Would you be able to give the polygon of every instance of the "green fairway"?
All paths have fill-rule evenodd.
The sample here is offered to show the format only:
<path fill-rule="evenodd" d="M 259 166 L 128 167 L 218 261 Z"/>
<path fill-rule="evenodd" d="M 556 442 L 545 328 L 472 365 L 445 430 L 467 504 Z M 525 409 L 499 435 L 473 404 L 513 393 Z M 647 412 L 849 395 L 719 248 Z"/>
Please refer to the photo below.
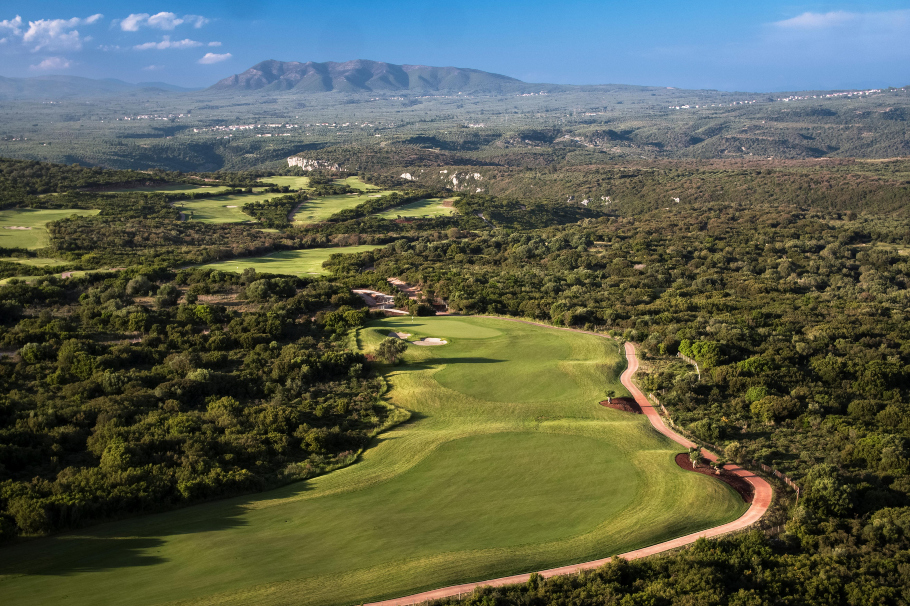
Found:
<path fill-rule="evenodd" d="M 390 401 L 413 412 L 411 420 L 381 435 L 355 465 L 277 490 L 109 524 L 0 549 L 0 594 L 5 604 L 261 604 L 348 605 L 463 582 L 590 560 L 640 547 L 736 519 L 747 507 L 728 486 L 708 476 L 684 472 L 672 460 L 681 447 L 655 432 L 644 417 L 598 406 L 607 390 L 626 395 L 617 377 L 626 363 L 615 342 L 593 336 L 492 319 L 464 317 L 398 318 L 377 321 L 360 331 L 358 343 L 368 353 L 392 330 L 448 340 L 447 346 L 407 348 L 405 365 L 388 368 Z"/>
<path fill-rule="evenodd" d="M 203 266 L 222 270 L 240 272 L 249 267 L 261 272 L 298 275 L 327 273 L 322 269 L 322 264 L 333 254 L 343 254 L 360 253 L 381 247 L 374 245 L 357 246 L 326 248 L 319 248 L 302 250 L 282 251 L 262 256 L 241 258 L 211 263 Z"/>
<path fill-rule="evenodd" d="M 35 267 L 44 267 L 62 265 L 67 265 L 66 261 L 50 258 L 42 258 L 38 257 L 32 258 L 8 257 L 2 257 L 0 261 L 12 262 Z"/>
<path fill-rule="evenodd" d="M 184 183 L 172 183 L 170 184 L 158 185 L 150 187 L 129 188 L 110 191 L 115 192 L 147 192 L 184 193 L 213 192 L 222 192 L 231 188 L 224 186 L 218 186 L 196 185 Z"/>
<path fill-rule="evenodd" d="M 450 215 L 455 212 L 454 206 L 445 207 L 441 198 L 432 198 L 417 201 L 404 205 L 386 210 L 376 214 L 376 216 L 387 219 L 395 219 L 399 217 L 406 218 L 417 218 L 443 216 Z"/>
<path fill-rule="evenodd" d="M 241 209 L 245 204 L 279 197 L 284 194 L 268 193 L 258 194 L 234 194 L 191 200 L 176 201 L 175 206 L 186 215 L 186 220 L 198 221 L 208 223 L 221 223 L 252 222 L 256 221 L 253 217 L 242 212 Z"/>
<path fill-rule="evenodd" d="M 362 181 L 359 176 L 353 176 L 342 179 L 338 179 L 334 181 L 334 183 L 347 185 L 352 188 L 362 191 L 368 191 L 379 190 L 378 186 L 367 184 Z"/>
<path fill-rule="evenodd" d="M 90 216 L 98 214 L 100 210 L 70 209 L 14 209 L 0 211 L 0 247 L 36 249 L 44 247 L 49 244 L 47 233 L 44 227 L 46 223 L 66 218 L 73 215 Z M 23 227 L 28 229 L 14 229 Z"/>
<path fill-rule="evenodd" d="M 264 177 L 259 179 L 260 182 L 268 183 L 280 186 L 287 186 L 292 190 L 297 190 L 309 188 L 309 177 L 289 176 L 273 176 L 271 177 Z"/>
<path fill-rule="evenodd" d="M 337 212 L 354 207 L 381 195 L 390 193 L 376 190 L 371 192 L 358 195 L 345 194 L 312 199 L 304 202 L 299 208 L 293 218 L 295 223 L 308 224 L 324 221 Z"/>

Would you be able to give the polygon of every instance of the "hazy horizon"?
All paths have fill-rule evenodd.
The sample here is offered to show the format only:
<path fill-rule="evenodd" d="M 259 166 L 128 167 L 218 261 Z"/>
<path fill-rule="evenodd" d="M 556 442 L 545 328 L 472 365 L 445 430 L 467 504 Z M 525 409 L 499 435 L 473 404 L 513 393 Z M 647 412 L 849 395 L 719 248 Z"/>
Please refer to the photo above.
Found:
<path fill-rule="evenodd" d="M 78 5 L 52 0 L 29 2 L 9 0 L 0 13 L 0 53 L 6 78 L 52 74 L 141 82 L 154 81 L 195 88 L 205 87 L 267 59 L 322 62 L 366 59 L 391 63 L 464 67 L 502 74 L 528 82 L 563 84 L 619 84 L 759 92 L 897 87 L 910 84 L 910 9 L 904 1 L 795 3 L 775 1 L 756 6 L 735 6 L 714 2 L 682 5 L 661 0 L 644 6 L 578 1 L 554 5 L 541 2 L 482 4 L 473 0 L 436 7 L 414 2 L 367 3 L 357 0 L 308 7 L 282 0 L 255 4 L 207 1 L 153 6 L 131 0 L 123 4 L 102 0 Z"/>

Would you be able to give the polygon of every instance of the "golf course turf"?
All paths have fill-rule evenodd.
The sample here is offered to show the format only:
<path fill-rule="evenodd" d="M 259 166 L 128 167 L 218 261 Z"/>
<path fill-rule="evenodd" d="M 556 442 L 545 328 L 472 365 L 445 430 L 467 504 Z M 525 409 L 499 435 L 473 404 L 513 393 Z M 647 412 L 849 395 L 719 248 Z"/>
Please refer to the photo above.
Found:
<path fill-rule="evenodd" d="M 73 215 L 86 216 L 92 216 L 98 214 L 99 210 L 71 209 L 9 209 L 0 211 L 0 247 L 7 248 L 24 248 L 33 249 L 45 247 L 49 244 L 47 233 L 45 226 L 48 222 L 56 221 Z M 18 227 L 27 229 L 13 229 Z"/>
<path fill-rule="evenodd" d="M 337 212 L 355 207 L 373 199 L 377 196 L 386 194 L 390 192 L 369 190 L 368 192 L 360 194 L 344 194 L 313 198 L 302 203 L 293 217 L 293 222 L 301 224 L 311 224 L 324 221 Z"/>
<path fill-rule="evenodd" d="M 444 200 L 437 198 L 431 198 L 414 202 L 386 210 L 376 214 L 376 216 L 387 219 L 406 218 L 418 218 L 442 216 L 450 215 L 455 212 L 454 206 L 444 206 Z"/>
<path fill-rule="evenodd" d="M 121 521 L 0 549 L 0 592 L 6 604 L 190 603 L 195 604 L 353 604 L 462 582 L 590 560 L 640 547 L 734 520 L 747 508 L 735 491 L 712 478 L 683 471 L 672 462 L 680 447 L 653 430 L 646 418 L 598 406 L 606 391 L 627 395 L 618 378 L 626 363 L 615 342 L 598 337 L 494 319 L 449 316 L 434 318 L 388 318 L 361 328 L 357 342 L 368 354 L 392 331 L 409 333 L 408 341 L 437 336 L 449 344 L 435 347 L 408 347 L 403 365 L 386 368 L 390 388 L 386 399 L 412 412 L 411 420 L 382 434 L 355 464 L 327 475 L 266 493 Z"/>
<path fill-rule="evenodd" d="M 333 254 L 348 254 L 365 252 L 381 247 L 376 245 L 361 245 L 357 246 L 305 249 L 282 251 L 256 257 L 245 257 L 210 263 L 204 266 L 225 271 L 241 272 L 250 266 L 260 272 L 297 275 L 316 274 L 326 273 L 321 265 Z"/>

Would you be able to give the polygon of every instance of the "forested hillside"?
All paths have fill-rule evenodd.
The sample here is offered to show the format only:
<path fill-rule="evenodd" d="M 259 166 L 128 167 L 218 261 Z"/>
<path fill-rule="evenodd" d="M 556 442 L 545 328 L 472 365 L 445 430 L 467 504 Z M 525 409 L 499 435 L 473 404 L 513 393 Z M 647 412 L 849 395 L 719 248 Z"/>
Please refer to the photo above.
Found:
<path fill-rule="evenodd" d="M 764 463 L 790 476 L 801 489 L 800 497 L 774 478 L 776 501 L 754 533 L 698 543 L 682 552 L 630 563 L 617 561 L 596 572 L 480 592 L 463 600 L 472 604 L 798 604 L 906 604 L 910 562 L 910 265 L 910 170 L 906 161 L 644 161 L 605 165 L 488 167 L 472 169 L 469 189 L 449 178 L 469 172 L 464 164 L 426 171 L 414 184 L 394 167 L 362 174 L 362 180 L 392 189 L 310 225 L 290 222 L 288 209 L 316 198 L 353 195 L 351 184 L 320 173 L 299 193 L 255 181 L 262 173 L 221 173 L 205 176 L 247 197 L 259 185 L 275 197 L 248 204 L 242 223 L 182 222 L 172 193 L 95 191 L 137 178 L 126 172 L 7 162 L 4 213 L 53 208 L 96 209 L 97 216 L 63 218 L 47 225 L 48 246 L 6 252 L 2 276 L 31 276 L 0 285 L 0 514 L 4 539 L 53 532 L 106 519 L 258 490 L 349 464 L 379 430 L 405 416 L 382 403 L 384 366 L 357 354 L 350 332 L 369 317 L 351 288 L 366 287 L 390 291 L 389 278 L 419 287 L 421 308 L 398 292 L 398 305 L 433 314 L 429 303 L 446 303 L 452 313 L 500 315 L 608 333 L 637 343 L 644 363 L 638 382 L 661 401 L 684 430 L 713 445 L 730 461 Z M 298 277 L 191 267 L 206 262 L 284 251 L 366 244 L 376 249 L 328 258 L 325 276 Z M 452 196 L 453 215 L 385 219 L 374 215 L 418 198 Z M 62 279 L 60 266 L 29 266 L 43 255 L 72 269 L 107 270 Z M 160 174 L 171 182 L 187 183 L 189 174 Z M 700 375 L 676 353 L 696 359 Z"/>

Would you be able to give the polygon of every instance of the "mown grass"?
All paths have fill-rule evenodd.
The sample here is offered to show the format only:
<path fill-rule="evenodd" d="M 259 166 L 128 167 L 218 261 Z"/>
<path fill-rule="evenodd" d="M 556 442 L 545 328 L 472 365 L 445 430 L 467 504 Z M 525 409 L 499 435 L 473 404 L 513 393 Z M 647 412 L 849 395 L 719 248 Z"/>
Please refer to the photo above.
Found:
<path fill-rule="evenodd" d="M 308 224 L 324 221 L 334 214 L 342 210 L 353 208 L 362 203 L 389 192 L 374 190 L 369 190 L 369 193 L 357 194 L 349 194 L 330 196 L 308 200 L 303 203 L 293 217 L 295 223 Z"/>
<path fill-rule="evenodd" d="M 625 393 L 617 378 L 625 363 L 614 341 L 494 319 L 446 317 L 413 320 L 405 317 L 378 321 L 362 330 L 357 341 L 369 352 L 392 330 L 412 333 L 411 339 L 440 336 L 450 343 L 439 347 L 408 347 L 405 365 L 388 368 L 389 400 L 412 411 L 412 420 L 383 434 L 356 464 L 318 478 L 267 493 L 114 523 L 0 549 L 0 592 L 7 604 L 351 604 L 462 582 L 590 560 L 640 547 L 735 519 L 746 507 L 730 488 L 712 478 L 679 470 L 672 461 L 679 447 L 654 431 L 642 416 L 609 410 L 596 404 L 609 389 Z M 540 373 L 547 350 L 555 371 Z M 494 375 L 479 375 L 473 370 L 488 367 L 502 369 Z M 556 371 L 567 375 L 553 384 Z"/>
<path fill-rule="evenodd" d="M 179 201 L 175 203 L 175 207 L 185 213 L 187 220 L 198 221 L 208 223 L 222 223 L 251 222 L 256 221 L 253 217 L 242 212 L 241 208 L 248 203 L 257 202 L 282 196 L 284 194 L 268 193 L 252 194 L 232 194 L 213 197 Z"/>
<path fill-rule="evenodd" d="M 380 248 L 374 244 L 357 246 L 326 248 L 319 248 L 302 250 L 282 251 L 263 256 L 232 259 L 208 264 L 203 267 L 215 268 L 225 271 L 241 272 L 248 267 L 253 268 L 260 272 L 300 275 L 311 274 L 322 274 L 326 273 L 321 265 L 333 254 L 346 254 L 359 253 Z"/>
<path fill-rule="evenodd" d="M 337 179 L 333 182 L 337 184 L 342 184 L 347 185 L 354 189 L 357 189 L 361 191 L 374 191 L 379 189 L 378 186 L 367 184 L 361 180 L 359 176 L 353 176 L 342 179 Z"/>
<path fill-rule="evenodd" d="M 69 217 L 73 215 L 90 216 L 98 214 L 100 210 L 70 209 L 12 209 L 0 211 L 0 247 L 38 249 L 49 245 L 48 235 L 45 227 L 46 223 Z M 7 229 L 10 227 L 28 227 L 32 229 L 22 230 Z"/>
<path fill-rule="evenodd" d="M 377 213 L 376 216 L 387 219 L 395 219 L 399 217 L 406 218 L 418 218 L 442 216 L 450 215 L 455 212 L 454 207 L 447 207 L 443 205 L 444 200 L 439 198 L 431 198 L 414 202 Z"/>
<path fill-rule="evenodd" d="M 57 259 L 36 257 L 32 258 L 24 257 L 2 257 L 0 261 L 19 263 L 19 264 L 36 267 L 44 267 L 62 265 L 66 265 L 67 261 L 62 261 Z"/>
<path fill-rule="evenodd" d="M 223 186 L 207 186 L 182 183 L 173 183 L 147 187 L 129 188 L 114 190 L 110 192 L 146 192 L 187 193 L 210 192 L 222 192 L 231 188 Z"/>
<path fill-rule="evenodd" d="M 309 185 L 309 177 L 289 176 L 273 176 L 271 177 L 264 177 L 259 179 L 260 182 L 268 183 L 280 186 L 287 186 L 292 190 L 308 189 Z"/>

